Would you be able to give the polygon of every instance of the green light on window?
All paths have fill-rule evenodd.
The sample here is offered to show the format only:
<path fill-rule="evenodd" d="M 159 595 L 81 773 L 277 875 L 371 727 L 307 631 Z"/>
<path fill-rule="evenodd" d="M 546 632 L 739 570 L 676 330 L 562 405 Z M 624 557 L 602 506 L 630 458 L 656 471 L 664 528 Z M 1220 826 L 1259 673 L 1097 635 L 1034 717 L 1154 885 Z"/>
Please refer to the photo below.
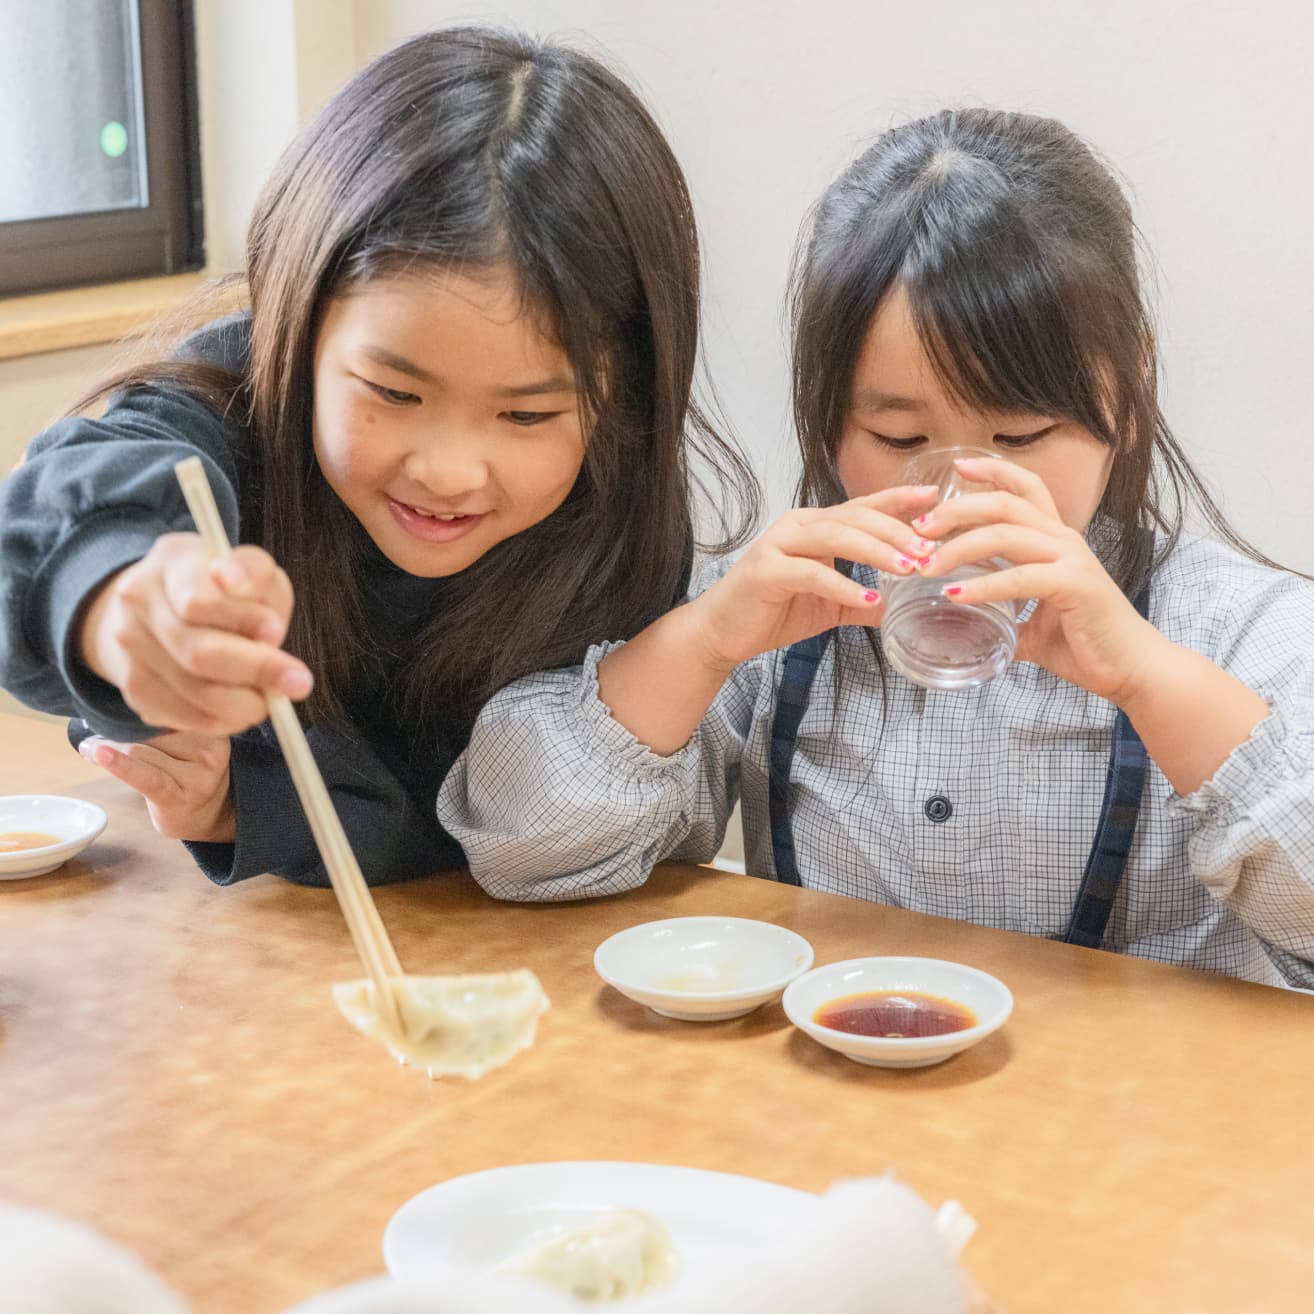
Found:
<path fill-rule="evenodd" d="M 104 154 L 116 159 L 122 156 L 128 148 L 128 132 L 124 125 L 117 121 L 109 121 L 103 127 L 100 134 L 99 143 Z"/>

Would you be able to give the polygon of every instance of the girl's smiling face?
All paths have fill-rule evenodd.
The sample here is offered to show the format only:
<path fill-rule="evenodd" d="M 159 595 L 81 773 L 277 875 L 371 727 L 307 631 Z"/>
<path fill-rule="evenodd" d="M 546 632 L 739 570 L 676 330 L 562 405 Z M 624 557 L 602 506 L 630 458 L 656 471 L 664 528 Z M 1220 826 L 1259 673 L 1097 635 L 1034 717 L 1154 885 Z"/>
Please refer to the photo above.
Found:
<path fill-rule="evenodd" d="M 902 466 L 915 453 L 957 446 L 970 446 L 989 450 L 1039 475 L 1047 486 L 1064 524 L 1083 533 L 1094 515 L 1108 480 L 1114 452 L 1085 428 L 1061 417 L 1032 414 L 1006 414 L 971 410 L 944 385 L 923 346 L 903 287 L 896 284 L 881 302 L 866 333 L 854 372 L 845 424 L 836 453 L 836 471 L 850 499 L 906 483 Z"/>
<path fill-rule="evenodd" d="M 584 462 L 585 434 L 573 373 L 564 352 L 524 308 L 518 287 L 506 269 L 473 274 L 424 272 L 377 278 L 329 300 L 318 331 L 314 367 L 314 450 L 325 479 L 384 554 L 397 566 L 415 576 L 437 578 L 462 572 L 497 544 L 551 516 L 571 492 Z"/>

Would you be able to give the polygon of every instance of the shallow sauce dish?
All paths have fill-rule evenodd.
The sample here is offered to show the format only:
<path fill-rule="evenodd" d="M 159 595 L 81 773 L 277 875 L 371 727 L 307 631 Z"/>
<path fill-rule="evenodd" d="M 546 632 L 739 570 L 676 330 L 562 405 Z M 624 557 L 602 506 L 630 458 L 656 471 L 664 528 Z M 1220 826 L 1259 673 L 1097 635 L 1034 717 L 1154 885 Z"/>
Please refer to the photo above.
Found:
<path fill-rule="evenodd" d="M 871 957 L 844 961 L 820 967 L 796 979 L 785 992 L 783 1004 L 790 1021 L 813 1039 L 855 1061 L 872 1066 L 903 1068 L 931 1066 L 971 1047 L 1001 1027 L 1012 1013 L 1013 995 L 1003 983 L 981 970 L 946 960 L 911 957 Z M 861 1035 L 824 1026 L 816 1020 L 819 1011 L 849 996 L 885 991 L 903 991 L 950 1000 L 965 1008 L 978 1019 L 975 1026 L 942 1034 L 916 1037 L 890 1037 Z"/>
<path fill-rule="evenodd" d="M 0 850 L 0 879 L 18 879 L 42 875 L 53 871 L 82 850 L 101 834 L 107 823 L 106 813 L 96 805 L 76 798 L 48 795 L 0 796 L 0 836 L 16 833 L 49 835 L 57 842 L 37 847 L 29 847 L 6 853 Z"/>
<path fill-rule="evenodd" d="M 765 922 L 742 918 L 705 916 L 669 919 L 636 925 L 609 937 L 595 951 L 594 964 L 600 977 L 627 997 L 668 1018 L 695 1021 L 715 1021 L 741 1017 L 774 998 L 813 964 L 811 944 L 790 930 Z"/>

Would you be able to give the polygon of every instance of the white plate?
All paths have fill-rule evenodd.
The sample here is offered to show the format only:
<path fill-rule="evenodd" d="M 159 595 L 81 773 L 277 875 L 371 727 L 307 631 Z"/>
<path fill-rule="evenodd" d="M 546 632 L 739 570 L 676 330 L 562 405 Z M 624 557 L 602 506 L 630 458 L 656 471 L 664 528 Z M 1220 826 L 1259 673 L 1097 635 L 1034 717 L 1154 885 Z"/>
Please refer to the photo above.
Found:
<path fill-rule="evenodd" d="M 688 1168 L 637 1163 L 580 1161 L 502 1167 L 451 1179 L 424 1191 L 403 1205 L 386 1225 L 382 1250 L 388 1271 L 399 1280 L 421 1283 L 451 1267 L 491 1269 L 517 1252 L 587 1223 L 614 1208 L 637 1209 L 665 1224 L 682 1258 L 681 1274 L 692 1273 L 729 1249 L 749 1249 L 791 1232 L 821 1199 L 806 1192 L 752 1178 Z"/>
<path fill-rule="evenodd" d="M 594 965 L 602 979 L 628 997 L 664 1016 L 687 1021 L 721 1021 L 742 1016 L 780 995 L 787 985 L 811 966 L 814 952 L 807 940 L 786 928 L 757 920 L 732 917 L 701 916 L 659 920 L 630 927 L 609 937 L 595 950 Z"/>
<path fill-rule="evenodd" d="M 38 832 L 58 837 L 58 843 L 6 854 L 0 852 L 0 879 L 17 879 L 45 874 L 56 869 L 91 843 L 106 828 L 107 816 L 99 806 L 76 798 L 45 795 L 0 796 L 0 835 L 15 832 Z"/>

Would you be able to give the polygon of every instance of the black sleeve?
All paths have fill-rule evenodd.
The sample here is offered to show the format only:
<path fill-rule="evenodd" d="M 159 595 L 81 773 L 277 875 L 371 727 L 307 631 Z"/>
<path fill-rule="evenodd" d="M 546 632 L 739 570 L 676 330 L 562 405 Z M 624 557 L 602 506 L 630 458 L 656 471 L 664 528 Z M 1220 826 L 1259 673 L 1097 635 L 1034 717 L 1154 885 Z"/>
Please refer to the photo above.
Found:
<path fill-rule="evenodd" d="M 307 739 L 367 883 L 384 884 L 464 867 L 464 854 L 437 822 L 435 806 L 423 810 L 353 726 L 310 727 Z M 263 873 L 272 873 L 305 885 L 326 886 L 330 884 L 273 730 L 268 723 L 235 738 L 232 744 L 231 785 L 237 832 L 234 844 L 187 843 L 188 850 L 206 875 L 217 884 L 226 885 Z"/>
<path fill-rule="evenodd" d="M 241 429 L 198 398 L 164 388 L 138 389 L 116 396 L 101 419 L 67 418 L 46 429 L 29 447 L 23 466 L 0 484 L 0 685 L 31 708 L 85 719 L 97 732 L 118 740 L 137 740 L 155 733 L 127 707 L 118 691 L 82 665 L 76 652 L 75 623 L 85 600 L 104 579 L 144 556 L 161 533 L 194 529 L 172 467 L 189 456 L 201 457 L 230 539 L 238 539 L 237 454 Z"/>

